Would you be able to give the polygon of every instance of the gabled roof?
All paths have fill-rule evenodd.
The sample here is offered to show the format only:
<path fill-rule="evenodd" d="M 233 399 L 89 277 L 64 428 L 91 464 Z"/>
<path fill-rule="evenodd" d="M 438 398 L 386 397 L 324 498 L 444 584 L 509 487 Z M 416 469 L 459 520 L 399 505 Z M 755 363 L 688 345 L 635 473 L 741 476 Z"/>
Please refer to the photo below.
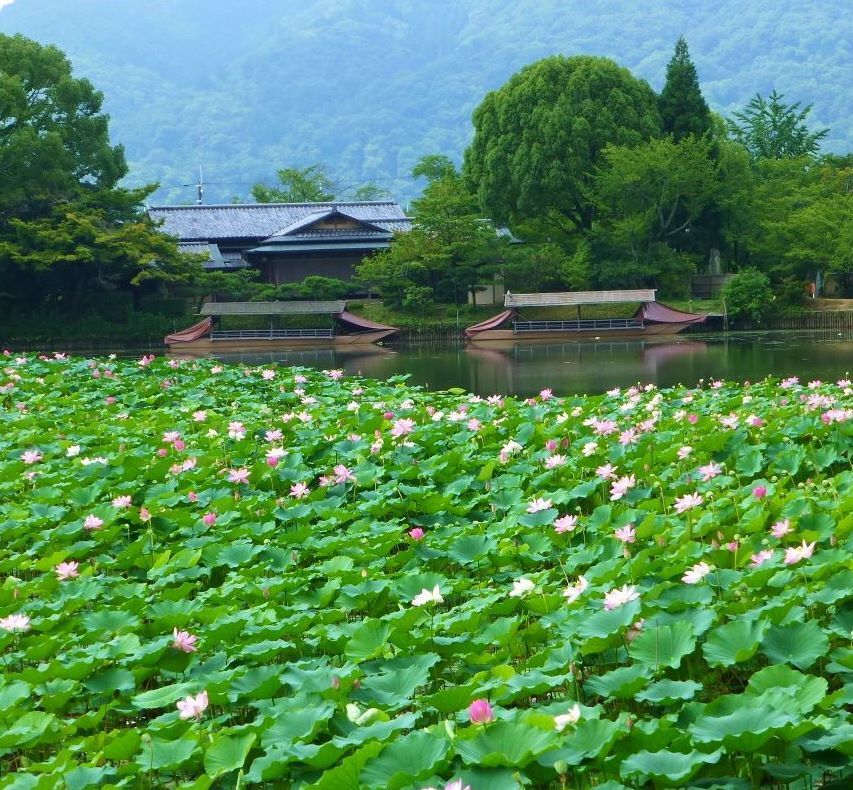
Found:
<path fill-rule="evenodd" d="M 150 207 L 148 212 L 152 219 L 162 221 L 162 231 L 187 242 L 232 239 L 260 241 L 311 218 L 316 221 L 321 215 L 336 211 L 360 222 L 366 222 L 382 230 L 408 229 L 410 222 L 400 205 L 392 201 L 362 202 L 290 203 L 171 206 Z"/>
<path fill-rule="evenodd" d="M 357 222 L 366 231 L 382 231 L 383 229 L 372 223 L 345 210 L 336 205 L 332 208 L 318 210 L 310 213 L 301 218 L 296 220 L 269 237 L 266 241 L 276 241 L 279 237 L 296 235 L 298 231 L 309 232 L 312 227 L 326 220 L 336 217 L 340 217 Z M 336 232 L 324 227 L 314 232 L 324 235 Z M 353 233 L 353 229 L 340 229 L 339 235 L 345 232 Z"/>

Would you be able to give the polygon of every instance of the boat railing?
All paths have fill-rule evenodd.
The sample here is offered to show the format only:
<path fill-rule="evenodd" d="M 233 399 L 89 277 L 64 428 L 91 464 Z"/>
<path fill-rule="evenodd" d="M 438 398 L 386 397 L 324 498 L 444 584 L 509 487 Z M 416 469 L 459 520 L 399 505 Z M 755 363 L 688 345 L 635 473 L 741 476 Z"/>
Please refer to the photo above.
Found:
<path fill-rule="evenodd" d="M 239 339 L 259 339 L 268 340 L 298 338 L 331 338 L 335 335 L 332 329 L 268 329 L 264 330 L 220 330 L 212 332 L 210 336 L 212 341 Z"/>
<path fill-rule="evenodd" d="M 513 322 L 513 332 L 518 334 L 537 331 L 564 331 L 568 332 L 590 330 L 617 330 L 640 329 L 644 328 L 644 323 L 641 319 L 631 318 L 615 319 L 584 319 L 568 321 L 543 320 L 535 321 L 519 321 Z"/>

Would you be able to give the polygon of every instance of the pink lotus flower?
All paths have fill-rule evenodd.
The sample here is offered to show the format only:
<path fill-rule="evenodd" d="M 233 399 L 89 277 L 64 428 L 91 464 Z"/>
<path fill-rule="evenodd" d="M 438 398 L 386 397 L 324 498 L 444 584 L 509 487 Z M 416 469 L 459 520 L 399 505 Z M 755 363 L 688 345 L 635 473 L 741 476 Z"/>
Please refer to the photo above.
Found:
<path fill-rule="evenodd" d="M 121 495 L 113 498 L 111 503 L 114 508 L 121 509 L 129 508 L 132 504 L 132 497 L 129 495 Z"/>
<path fill-rule="evenodd" d="M 194 491 L 190 491 L 187 495 L 187 499 L 189 502 L 193 502 L 193 503 L 198 501 L 198 494 Z"/>
<path fill-rule="evenodd" d="M 681 460 L 685 460 L 692 452 L 692 447 L 688 446 L 683 446 L 677 451 L 677 457 Z"/>
<path fill-rule="evenodd" d="M 31 465 L 41 461 L 43 457 L 40 451 L 36 450 L 26 450 L 21 455 L 21 459 L 25 465 Z"/>
<path fill-rule="evenodd" d="M 231 421 L 228 426 L 228 437 L 234 439 L 241 439 L 245 437 L 246 433 L 246 429 L 242 423 L 238 421 Z"/>
<path fill-rule="evenodd" d="M 774 551 L 770 550 L 762 550 L 757 553 L 752 554 L 750 558 L 751 561 L 750 566 L 753 568 L 757 568 L 766 562 L 774 560 Z"/>
<path fill-rule="evenodd" d="M 615 471 L 617 471 L 618 467 L 608 463 L 598 467 L 595 471 L 598 477 L 604 481 L 616 479 Z"/>
<path fill-rule="evenodd" d="M 207 412 L 203 410 L 198 410 L 193 413 L 192 417 L 195 422 L 202 422 L 206 421 L 207 417 Z"/>
<path fill-rule="evenodd" d="M 200 720 L 204 712 L 208 706 L 208 696 L 207 691 L 202 691 L 195 698 L 191 695 L 177 702 L 176 705 L 179 711 L 179 715 L 181 719 L 189 719 L 193 718 Z"/>
<path fill-rule="evenodd" d="M 209 527 L 215 525 L 217 518 L 217 513 L 210 511 L 203 514 L 202 520 L 205 525 Z"/>
<path fill-rule="evenodd" d="M 773 524 L 770 529 L 772 535 L 776 538 L 781 538 L 793 531 L 790 526 L 790 523 L 788 519 L 784 519 Z"/>
<path fill-rule="evenodd" d="M 239 484 L 244 484 L 248 483 L 250 471 L 246 468 L 241 468 L 239 469 L 232 469 L 228 470 L 228 482 Z"/>
<path fill-rule="evenodd" d="M 527 509 L 527 513 L 532 514 L 551 508 L 552 504 L 551 500 L 540 498 L 536 498 L 529 503 Z"/>
<path fill-rule="evenodd" d="M 409 537 L 413 540 L 417 542 L 423 540 L 425 536 L 424 530 L 420 527 L 415 527 L 408 531 Z"/>
<path fill-rule="evenodd" d="M 579 576 L 575 584 L 567 586 L 562 593 L 567 600 L 567 603 L 571 603 L 578 599 L 583 592 L 590 586 L 584 576 Z"/>
<path fill-rule="evenodd" d="M 709 464 L 698 468 L 698 472 L 702 475 L 701 479 L 704 483 L 719 475 L 722 471 L 722 467 L 714 462 L 710 462 Z"/>
<path fill-rule="evenodd" d="M 395 438 L 411 434 L 417 424 L 412 419 L 406 418 L 400 418 L 394 422 L 391 431 L 391 435 Z"/>
<path fill-rule="evenodd" d="M 703 499 L 701 495 L 697 493 L 691 493 L 675 499 L 674 508 L 676 512 L 680 514 L 700 505 L 703 503 Z"/>
<path fill-rule="evenodd" d="M 803 540 L 800 546 L 786 548 L 785 552 L 784 563 L 787 564 L 794 564 L 804 559 L 811 557 L 815 546 L 815 542 L 808 544 Z"/>
<path fill-rule="evenodd" d="M 567 460 L 568 460 L 566 456 L 559 454 L 554 454 L 547 457 L 545 461 L 545 467 L 548 469 L 552 469 L 560 467 L 566 464 Z"/>
<path fill-rule="evenodd" d="M 621 432 L 619 439 L 619 443 L 624 446 L 635 443 L 638 437 L 637 432 L 634 428 L 630 428 L 626 430 Z"/>
<path fill-rule="evenodd" d="M 696 424 L 698 421 L 698 415 L 694 413 L 691 413 L 687 415 L 687 421 L 692 425 Z"/>
<path fill-rule="evenodd" d="M 614 537 L 624 543 L 636 543 L 636 535 L 635 528 L 630 524 L 623 527 L 619 528 L 614 531 Z"/>
<path fill-rule="evenodd" d="M 335 476 L 334 481 L 337 484 L 343 484 L 356 481 L 355 475 L 343 464 L 336 465 L 333 470 Z"/>
<path fill-rule="evenodd" d="M 302 482 L 298 482 L 290 487 L 290 495 L 296 499 L 300 499 L 306 497 L 310 494 L 310 489 L 306 484 Z"/>
<path fill-rule="evenodd" d="M 152 517 L 151 513 L 145 506 L 139 508 L 139 517 L 141 521 L 146 522 L 150 521 Z"/>
<path fill-rule="evenodd" d="M 542 401 L 550 400 L 553 396 L 553 392 L 549 387 L 540 391 L 539 395 Z"/>
<path fill-rule="evenodd" d="M 137 363 L 139 366 L 144 368 L 149 366 L 155 359 L 154 355 L 143 355 L 141 359 Z"/>
<path fill-rule="evenodd" d="M 780 384 L 780 386 L 785 389 L 791 388 L 795 386 L 799 383 L 798 377 L 795 376 L 784 379 Z"/>
<path fill-rule="evenodd" d="M 91 531 L 97 530 L 103 527 L 104 521 L 100 518 L 94 515 L 95 514 L 91 514 L 86 516 L 84 520 L 84 529 Z"/>
<path fill-rule="evenodd" d="M 282 448 L 271 448 L 267 453 L 265 457 L 266 464 L 271 467 L 274 468 L 280 463 L 281 459 L 287 455 L 287 451 Z"/>
<path fill-rule="evenodd" d="M 760 485 L 753 488 L 752 494 L 755 498 L 760 499 L 766 497 L 767 493 L 767 489 L 764 485 Z"/>
<path fill-rule="evenodd" d="M 577 527 L 577 517 L 573 515 L 565 515 L 554 520 L 554 528 L 555 532 L 560 533 L 571 532 Z"/>
<path fill-rule="evenodd" d="M 545 442 L 545 447 L 549 452 L 553 452 L 557 450 L 559 446 L 559 442 L 555 439 L 550 439 Z"/>
<path fill-rule="evenodd" d="M 605 610 L 611 610 L 631 601 L 639 599 L 639 595 L 635 586 L 630 586 L 626 584 L 621 588 L 615 588 L 607 592 L 604 597 L 604 606 Z"/>
<path fill-rule="evenodd" d="M 263 379 L 268 381 L 274 379 L 276 376 L 276 371 L 271 369 L 264 369 L 261 374 Z"/>
<path fill-rule="evenodd" d="M 473 724 L 483 724 L 488 723 L 494 720 L 493 709 L 487 700 L 483 699 L 476 699 L 469 705 L 468 712 L 470 720 Z"/>
<path fill-rule="evenodd" d="M 21 632 L 29 630 L 31 626 L 30 619 L 28 616 L 20 614 L 11 614 L 4 618 L 0 618 L 0 628 L 10 632 Z"/>
<path fill-rule="evenodd" d="M 714 568 L 704 561 L 694 565 L 691 569 L 686 571 L 682 577 L 682 581 L 687 584 L 696 584 L 702 580 Z"/>
<path fill-rule="evenodd" d="M 632 488 L 636 485 L 635 475 L 631 475 L 622 477 L 612 483 L 610 491 L 610 497 L 611 501 L 616 501 L 620 499 Z"/>
<path fill-rule="evenodd" d="M 339 369 L 334 370 L 323 371 L 327 376 L 333 380 L 340 380 L 344 375 L 344 371 Z"/>
<path fill-rule="evenodd" d="M 63 581 L 70 579 L 76 578 L 79 576 L 78 569 L 78 563 L 75 561 L 70 561 L 57 564 L 54 569 L 58 580 Z"/>
<path fill-rule="evenodd" d="M 641 634 L 645 624 L 645 619 L 641 619 L 634 622 L 628 630 L 625 636 L 627 641 L 631 642 Z"/>
<path fill-rule="evenodd" d="M 197 649 L 196 644 L 198 637 L 186 631 L 179 630 L 175 627 L 173 630 L 173 640 L 172 647 L 183 652 L 188 653 L 196 652 Z"/>

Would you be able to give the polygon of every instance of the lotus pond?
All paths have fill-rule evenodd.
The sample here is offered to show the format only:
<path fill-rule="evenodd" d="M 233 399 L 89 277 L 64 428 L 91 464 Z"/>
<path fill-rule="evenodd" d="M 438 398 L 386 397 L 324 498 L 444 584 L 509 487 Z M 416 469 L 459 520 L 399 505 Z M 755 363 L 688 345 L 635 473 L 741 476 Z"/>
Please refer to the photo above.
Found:
<path fill-rule="evenodd" d="M 850 382 L 770 381 L 745 386 L 715 380 L 701 389 L 638 386 L 589 397 L 557 397 L 547 390 L 528 400 L 423 391 L 398 377 L 380 383 L 328 371 L 191 362 L 6 355 L 0 378 L 0 788 L 177 787 L 404 788 L 721 787 L 849 787 L 853 734 L 853 553 L 853 392 Z"/>

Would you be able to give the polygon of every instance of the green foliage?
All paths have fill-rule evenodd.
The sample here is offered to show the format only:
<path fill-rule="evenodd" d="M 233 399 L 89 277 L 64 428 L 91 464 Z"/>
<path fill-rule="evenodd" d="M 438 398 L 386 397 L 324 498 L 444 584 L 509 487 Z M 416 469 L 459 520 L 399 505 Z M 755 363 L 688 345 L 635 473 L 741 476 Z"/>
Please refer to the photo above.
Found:
<path fill-rule="evenodd" d="M 261 183 L 257 183 L 251 187 L 251 195 L 257 203 L 274 203 L 279 202 L 288 203 L 325 202 L 334 200 L 337 188 L 327 174 L 324 165 L 318 163 L 302 168 L 285 168 L 277 170 L 277 175 L 280 185 L 271 187 Z"/>
<path fill-rule="evenodd" d="M 747 320 L 757 324 L 772 311 L 773 292 L 767 275 L 755 269 L 747 269 L 735 275 L 726 282 L 722 293 L 728 316 L 735 321 Z"/>
<path fill-rule="evenodd" d="M 556 786 L 579 774 L 592 786 L 703 786 L 768 786 L 780 777 L 803 776 L 849 784 L 853 734 L 849 689 L 853 450 L 844 383 L 721 383 L 698 389 L 633 388 L 592 397 L 474 398 L 461 391 L 429 392 L 396 379 L 380 382 L 272 365 L 254 369 L 210 361 L 85 359 L 8 353 L 0 382 L 0 629 L 0 768 L 9 787 L 144 785 L 357 788 L 443 787 L 456 778 L 479 787 Z M 621 497 L 598 470 L 608 460 L 634 485 Z M 655 425 L 623 445 L 620 432 L 653 412 Z M 490 722 L 471 722 L 472 701 L 489 701 Z M 554 465 L 547 441 L 555 439 L 570 462 Z M 622 543 L 613 530 L 635 524 L 634 542 Z M 556 518 L 573 514 L 578 523 L 558 533 Z M 678 504 L 690 492 L 699 502 L 683 513 Z M 784 516 L 791 532 L 778 538 L 774 525 Z"/>
<path fill-rule="evenodd" d="M 774 89 L 766 99 L 757 93 L 749 102 L 745 110 L 735 113 L 734 119 L 728 123 L 735 140 L 744 146 L 754 160 L 796 158 L 806 156 L 815 156 L 819 151 L 820 143 L 829 133 L 829 129 L 809 130 L 806 120 L 813 106 L 809 105 L 801 109 L 800 101 L 789 105 L 783 101 L 784 96 Z"/>
<path fill-rule="evenodd" d="M 369 287 L 378 289 L 385 303 L 398 309 L 417 310 L 427 306 L 432 298 L 457 303 L 464 302 L 468 293 L 476 294 L 478 288 L 494 275 L 508 243 L 482 215 L 465 183 L 452 166 L 441 157 L 427 157 L 422 162 L 420 172 L 430 179 L 422 196 L 413 202 L 411 212 L 413 225 L 412 230 L 395 235 L 389 249 L 371 256 L 357 268 L 358 279 Z"/>
<path fill-rule="evenodd" d="M 503 223 L 531 217 L 565 232 L 571 229 L 586 230 L 591 229 L 594 212 L 588 185 L 606 145 L 639 145 L 660 133 L 660 121 L 653 93 L 649 86 L 609 59 L 585 56 L 570 57 L 552 56 L 524 68 L 498 90 L 489 93 L 473 113 L 474 138 L 465 155 L 465 172 L 483 208 L 497 221 Z"/>
<path fill-rule="evenodd" d="M 710 132 L 712 125 L 710 111 L 701 91 L 695 66 L 690 58 L 687 43 L 682 35 L 676 43 L 674 54 L 667 66 L 665 83 L 658 99 L 658 108 L 661 116 L 663 131 L 671 136 L 677 142 L 690 135 L 701 137 Z"/>

